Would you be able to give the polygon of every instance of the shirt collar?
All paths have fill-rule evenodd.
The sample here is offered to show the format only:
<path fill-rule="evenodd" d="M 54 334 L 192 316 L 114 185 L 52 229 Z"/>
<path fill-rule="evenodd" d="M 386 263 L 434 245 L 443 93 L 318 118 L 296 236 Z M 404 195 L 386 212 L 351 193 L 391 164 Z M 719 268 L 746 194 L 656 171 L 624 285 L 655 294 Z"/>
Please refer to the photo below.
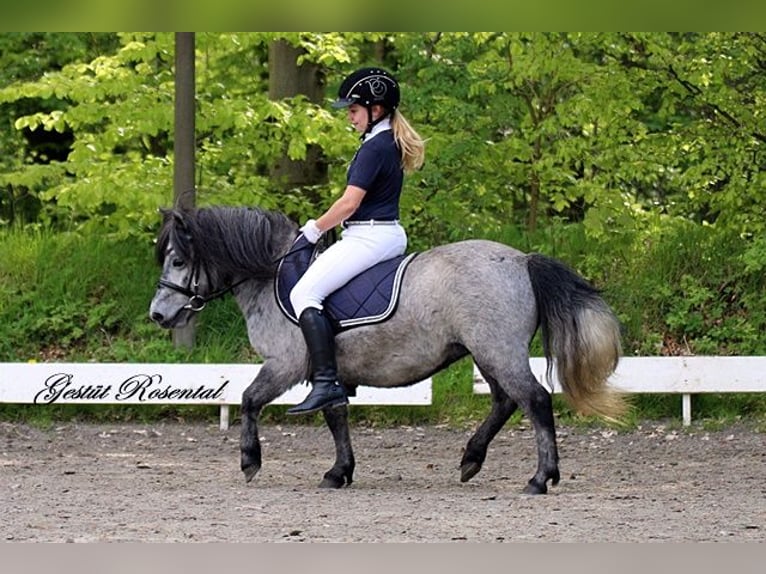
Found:
<path fill-rule="evenodd" d="M 391 128 L 390 118 L 386 117 L 379 122 L 373 126 L 372 130 L 364 136 L 363 143 L 368 141 L 383 131 L 390 130 Z"/>

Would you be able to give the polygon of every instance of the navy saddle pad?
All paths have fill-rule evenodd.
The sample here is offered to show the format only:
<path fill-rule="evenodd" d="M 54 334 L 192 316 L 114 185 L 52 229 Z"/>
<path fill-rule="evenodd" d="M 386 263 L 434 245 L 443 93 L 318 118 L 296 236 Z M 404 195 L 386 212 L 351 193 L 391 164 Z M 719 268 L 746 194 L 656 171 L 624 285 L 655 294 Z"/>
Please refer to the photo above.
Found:
<path fill-rule="evenodd" d="M 352 279 L 342 287 L 327 297 L 323 303 L 324 309 L 338 331 L 352 327 L 382 322 L 393 314 L 397 306 L 403 275 L 409 262 L 415 257 L 416 253 L 412 253 L 381 262 Z M 289 298 L 290 292 L 299 279 L 318 255 L 318 247 L 309 243 L 301 233 L 293 244 L 289 252 L 281 261 L 278 267 L 275 284 L 275 292 L 278 303 L 283 313 L 297 325 L 298 321 Z"/>

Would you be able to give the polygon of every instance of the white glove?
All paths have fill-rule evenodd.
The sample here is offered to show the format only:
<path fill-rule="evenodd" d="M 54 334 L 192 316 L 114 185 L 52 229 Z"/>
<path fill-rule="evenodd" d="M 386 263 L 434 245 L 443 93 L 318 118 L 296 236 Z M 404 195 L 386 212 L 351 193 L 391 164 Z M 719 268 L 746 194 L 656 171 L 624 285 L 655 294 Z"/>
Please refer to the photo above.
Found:
<path fill-rule="evenodd" d="M 315 219 L 309 219 L 300 229 L 304 236 L 310 243 L 315 244 L 321 237 L 323 233 L 319 228 L 316 223 Z"/>

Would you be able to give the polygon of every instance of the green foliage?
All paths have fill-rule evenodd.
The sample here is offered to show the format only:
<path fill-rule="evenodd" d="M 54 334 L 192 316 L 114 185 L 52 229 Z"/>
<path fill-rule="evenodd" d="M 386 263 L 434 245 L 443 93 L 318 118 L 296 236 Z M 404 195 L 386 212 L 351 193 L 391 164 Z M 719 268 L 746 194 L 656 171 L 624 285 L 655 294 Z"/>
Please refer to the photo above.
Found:
<path fill-rule="evenodd" d="M 98 347 L 131 329 L 134 321 L 124 303 L 126 299 L 136 304 L 151 296 L 151 284 L 145 282 L 144 289 L 138 288 L 141 280 L 136 279 L 150 259 L 148 252 L 137 256 L 128 246 L 97 237 L 86 240 L 81 236 L 13 231 L 4 234 L 4 243 L 9 246 L 0 262 L 0 290 L 6 303 L 0 307 L 0 351 L 11 360 L 26 360 L 50 353 L 53 357 L 87 346 Z"/>
<path fill-rule="evenodd" d="M 58 180 L 64 168 L 50 170 L 48 164 L 53 159 L 66 158 L 71 144 L 71 133 L 46 134 L 42 138 L 28 129 L 14 129 L 15 118 L 55 109 L 60 103 L 55 96 L 44 98 L 27 98 L 19 94 L 7 101 L 0 101 L 0 148 L 3 152 L 0 156 L 0 224 L 6 221 L 33 222 L 38 219 L 41 206 L 36 195 L 38 191 Z M 95 33 L 36 33 L 10 33 L 0 34 L 0 58 L 0 86 L 7 86 L 15 82 L 34 82 L 52 70 L 57 70 L 74 61 L 87 60 L 114 49 L 116 38 L 115 34 Z M 7 174 L 16 172 L 16 177 L 13 181 Z"/>
<path fill-rule="evenodd" d="M 630 331 L 626 338 L 634 354 L 684 354 L 727 354 L 758 355 L 766 353 L 762 334 L 766 326 L 766 301 L 763 297 L 763 274 L 748 268 L 743 261 L 751 243 L 731 231 L 710 226 L 697 226 L 683 220 L 668 220 L 663 231 L 641 239 L 635 246 L 630 274 L 613 280 L 612 291 L 626 298 L 624 309 L 633 309 L 633 317 L 629 319 Z M 646 331 L 649 325 L 657 325 L 653 331 Z"/>

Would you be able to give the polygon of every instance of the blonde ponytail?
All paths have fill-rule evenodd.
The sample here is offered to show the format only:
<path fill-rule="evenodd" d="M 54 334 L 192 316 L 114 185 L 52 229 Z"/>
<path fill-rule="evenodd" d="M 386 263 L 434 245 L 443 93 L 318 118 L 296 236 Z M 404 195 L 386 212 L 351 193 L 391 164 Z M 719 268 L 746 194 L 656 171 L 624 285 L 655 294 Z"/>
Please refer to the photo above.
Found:
<path fill-rule="evenodd" d="M 391 125 L 395 141 L 401 151 L 402 159 L 401 164 L 404 171 L 409 173 L 418 169 L 423 165 L 425 157 L 425 142 L 417 132 L 399 111 L 395 110 L 391 118 Z"/>

